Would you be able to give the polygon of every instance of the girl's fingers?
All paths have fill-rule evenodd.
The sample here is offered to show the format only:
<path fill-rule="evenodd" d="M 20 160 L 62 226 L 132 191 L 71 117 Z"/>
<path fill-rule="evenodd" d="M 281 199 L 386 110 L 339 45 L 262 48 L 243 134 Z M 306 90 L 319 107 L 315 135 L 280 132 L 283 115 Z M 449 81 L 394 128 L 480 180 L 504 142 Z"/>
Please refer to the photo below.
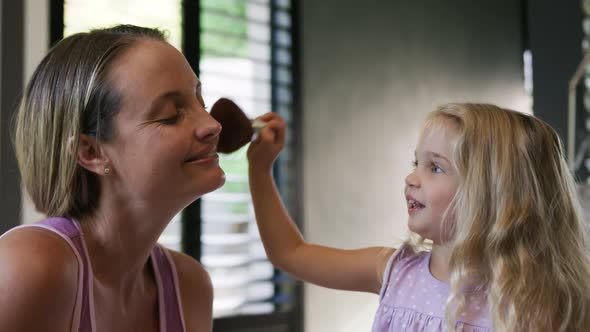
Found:
<path fill-rule="evenodd" d="M 276 132 L 276 142 L 281 144 L 282 145 L 284 144 L 285 140 L 286 127 L 284 121 L 281 120 L 280 125 L 277 129 L 278 129 Z"/>
<path fill-rule="evenodd" d="M 267 142 L 274 142 L 275 140 L 275 132 L 273 129 L 266 126 L 259 132 L 260 141 Z"/>
<path fill-rule="evenodd" d="M 279 117 L 277 116 L 279 115 L 274 112 L 269 112 L 264 114 L 257 118 L 263 121 L 269 122 L 270 121 L 273 119 Z"/>
<path fill-rule="evenodd" d="M 275 143 L 282 143 L 284 139 L 285 133 L 285 124 L 281 117 L 278 114 L 270 112 L 272 113 L 267 113 L 259 117 L 258 120 L 264 121 L 266 123 L 259 133 L 259 139 L 265 141 Z"/>
<path fill-rule="evenodd" d="M 284 128 L 284 120 L 277 113 L 273 112 L 269 112 L 257 118 L 257 119 L 266 123 L 265 127 L 271 126 L 269 127 L 283 126 Z"/>

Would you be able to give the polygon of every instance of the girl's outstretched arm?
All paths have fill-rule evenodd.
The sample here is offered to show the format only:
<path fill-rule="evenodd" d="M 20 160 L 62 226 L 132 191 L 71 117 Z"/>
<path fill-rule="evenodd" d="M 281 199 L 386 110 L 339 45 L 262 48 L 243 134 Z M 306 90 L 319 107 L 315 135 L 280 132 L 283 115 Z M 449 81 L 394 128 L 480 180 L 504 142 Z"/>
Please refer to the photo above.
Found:
<path fill-rule="evenodd" d="M 275 113 L 264 114 L 260 119 L 267 122 L 266 126 L 260 131 L 256 140 L 252 142 L 248 150 L 250 186 L 257 223 L 266 252 L 271 262 L 280 269 L 298 278 L 321 286 L 338 289 L 379 293 L 381 287 L 382 275 L 387 262 L 394 250 L 390 248 L 380 247 L 373 247 L 354 250 L 344 250 L 311 244 L 306 242 L 287 212 L 280 197 L 272 175 L 272 164 L 285 144 L 285 125 L 283 120 Z"/>

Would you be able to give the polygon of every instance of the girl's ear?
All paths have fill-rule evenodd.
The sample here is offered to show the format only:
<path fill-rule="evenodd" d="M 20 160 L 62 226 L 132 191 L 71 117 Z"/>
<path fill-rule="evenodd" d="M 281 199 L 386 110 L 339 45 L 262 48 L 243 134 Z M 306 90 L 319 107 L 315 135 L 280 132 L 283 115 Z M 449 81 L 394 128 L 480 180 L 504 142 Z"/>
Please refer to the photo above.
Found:
<path fill-rule="evenodd" d="M 79 145 L 77 153 L 78 164 L 89 171 L 99 175 L 104 175 L 110 173 L 110 164 L 103 151 L 100 145 L 95 138 L 81 133 L 79 141 Z"/>

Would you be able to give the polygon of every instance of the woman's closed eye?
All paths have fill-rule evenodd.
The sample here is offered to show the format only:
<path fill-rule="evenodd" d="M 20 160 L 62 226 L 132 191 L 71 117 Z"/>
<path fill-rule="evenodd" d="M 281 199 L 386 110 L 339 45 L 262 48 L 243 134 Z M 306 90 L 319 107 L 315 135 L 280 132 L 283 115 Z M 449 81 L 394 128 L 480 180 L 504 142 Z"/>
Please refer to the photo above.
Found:
<path fill-rule="evenodd" d="M 177 123 L 181 120 L 184 115 L 185 111 L 186 111 L 184 107 L 180 106 L 177 106 L 176 109 L 177 109 L 177 113 L 173 116 L 164 118 L 157 120 L 158 123 L 165 125 L 173 125 Z"/>
<path fill-rule="evenodd" d="M 159 123 L 161 124 L 168 125 L 172 125 L 177 123 L 180 118 L 180 115 L 175 115 L 175 116 L 158 120 Z"/>

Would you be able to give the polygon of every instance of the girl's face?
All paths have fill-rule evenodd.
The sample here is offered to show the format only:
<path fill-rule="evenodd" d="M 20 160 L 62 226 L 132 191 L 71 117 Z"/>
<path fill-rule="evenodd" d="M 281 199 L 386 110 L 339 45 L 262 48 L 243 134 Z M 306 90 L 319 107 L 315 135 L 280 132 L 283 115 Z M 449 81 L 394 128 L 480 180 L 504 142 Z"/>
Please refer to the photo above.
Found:
<path fill-rule="evenodd" d="M 409 218 L 408 225 L 410 230 L 432 241 L 436 244 L 441 244 L 445 242 L 441 232 L 442 217 L 458 189 L 459 177 L 451 162 L 453 144 L 456 138 L 456 130 L 453 123 L 449 120 L 443 119 L 430 125 L 425 128 L 419 140 L 415 153 L 414 170 L 405 178 L 406 186 L 405 191 L 408 208 Z"/>
<path fill-rule="evenodd" d="M 106 180 L 109 188 L 126 204 L 135 204 L 141 207 L 151 207 L 159 203 L 178 211 L 198 197 L 220 187 L 225 181 L 224 173 L 218 164 L 216 149 L 221 127 L 205 110 L 198 79 L 181 53 L 167 43 L 144 38 L 115 61 L 108 76 L 122 96 L 121 109 L 114 119 L 115 134 L 112 140 L 102 145 L 113 170 Z"/>

